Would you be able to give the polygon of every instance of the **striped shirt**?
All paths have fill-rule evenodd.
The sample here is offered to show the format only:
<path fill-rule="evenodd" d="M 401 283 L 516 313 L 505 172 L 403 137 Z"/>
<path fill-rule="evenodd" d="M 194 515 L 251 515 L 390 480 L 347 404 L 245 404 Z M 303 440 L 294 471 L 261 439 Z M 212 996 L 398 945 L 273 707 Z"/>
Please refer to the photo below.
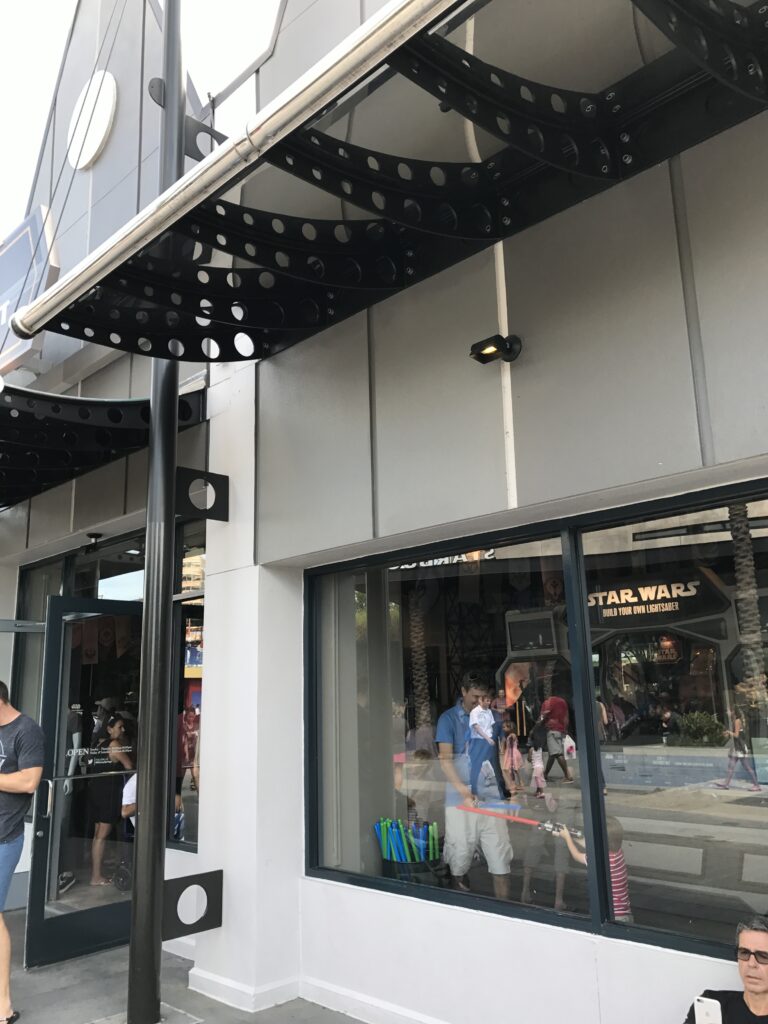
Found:
<path fill-rule="evenodd" d="M 629 896 L 628 872 L 622 849 L 615 851 L 609 851 L 609 864 L 613 913 L 616 918 L 632 914 Z"/>

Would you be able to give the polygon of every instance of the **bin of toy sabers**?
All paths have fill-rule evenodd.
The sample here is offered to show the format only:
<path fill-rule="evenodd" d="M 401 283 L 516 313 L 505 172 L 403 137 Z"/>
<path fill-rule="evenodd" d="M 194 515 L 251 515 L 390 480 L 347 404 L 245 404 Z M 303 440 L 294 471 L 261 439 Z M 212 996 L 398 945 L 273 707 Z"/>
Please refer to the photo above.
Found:
<path fill-rule="evenodd" d="M 447 872 L 441 862 L 440 839 L 437 823 L 405 823 L 400 819 L 381 818 L 373 826 L 379 845 L 382 858 L 383 875 L 396 880 L 443 886 L 447 881 Z"/>

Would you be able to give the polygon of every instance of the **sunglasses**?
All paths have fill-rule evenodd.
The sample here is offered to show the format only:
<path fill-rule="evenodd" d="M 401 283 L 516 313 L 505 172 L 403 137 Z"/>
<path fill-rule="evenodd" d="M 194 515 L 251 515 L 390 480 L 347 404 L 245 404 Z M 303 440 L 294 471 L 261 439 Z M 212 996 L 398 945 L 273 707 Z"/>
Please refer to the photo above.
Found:
<path fill-rule="evenodd" d="M 757 963 L 764 966 L 768 965 L 768 951 L 762 950 L 753 950 L 739 946 L 736 950 L 736 956 L 738 961 L 748 962 L 753 955 Z"/>

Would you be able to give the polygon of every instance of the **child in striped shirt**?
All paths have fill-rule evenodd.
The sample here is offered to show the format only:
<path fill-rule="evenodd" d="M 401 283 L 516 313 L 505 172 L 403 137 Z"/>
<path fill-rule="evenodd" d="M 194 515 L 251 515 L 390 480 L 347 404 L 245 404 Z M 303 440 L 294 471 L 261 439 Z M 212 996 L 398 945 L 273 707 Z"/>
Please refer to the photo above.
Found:
<path fill-rule="evenodd" d="M 631 924 L 634 920 L 629 897 L 628 873 L 622 847 L 623 843 L 623 827 L 617 818 L 608 815 L 606 821 L 609 855 L 610 886 L 614 921 Z M 564 839 L 574 860 L 586 866 L 587 858 L 583 848 L 583 840 L 575 840 L 566 827 L 556 834 Z"/>

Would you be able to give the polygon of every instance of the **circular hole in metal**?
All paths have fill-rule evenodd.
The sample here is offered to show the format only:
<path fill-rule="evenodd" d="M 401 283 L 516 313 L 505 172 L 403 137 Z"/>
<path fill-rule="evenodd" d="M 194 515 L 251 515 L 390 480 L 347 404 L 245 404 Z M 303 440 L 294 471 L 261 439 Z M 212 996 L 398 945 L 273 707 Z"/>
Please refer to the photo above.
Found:
<path fill-rule="evenodd" d="M 373 191 L 371 194 L 371 200 L 374 206 L 379 210 L 384 210 L 386 207 L 386 197 L 380 191 Z"/>
<path fill-rule="evenodd" d="M 752 53 L 747 53 L 746 58 L 746 66 L 747 74 L 753 79 L 753 83 L 760 92 L 764 92 L 764 76 L 762 66 L 756 55 Z"/>
<path fill-rule="evenodd" d="M 118 333 L 112 332 L 109 336 L 109 340 L 114 344 L 121 344 L 121 337 Z"/>
<path fill-rule="evenodd" d="M 56 403 L 51 406 L 51 410 L 54 415 L 58 415 L 61 411 L 61 406 L 57 403 Z"/>
<path fill-rule="evenodd" d="M 242 305 L 238 304 L 233 304 L 231 307 L 231 312 L 234 319 L 238 321 L 242 321 L 245 317 L 245 309 Z"/>
<path fill-rule="evenodd" d="M 493 85 L 497 87 L 503 87 L 502 80 L 496 72 L 490 72 L 490 80 Z"/>
<path fill-rule="evenodd" d="M 196 324 L 201 327 L 208 327 L 211 323 L 211 318 L 201 316 L 197 315 L 195 319 Z"/>
<path fill-rule="evenodd" d="M 403 180 L 412 180 L 413 176 L 413 172 L 411 167 L 403 161 L 399 161 L 397 168 L 398 174 Z"/>
<path fill-rule="evenodd" d="M 322 279 L 325 275 L 325 266 L 322 260 L 315 256 L 310 256 L 307 261 L 307 266 L 310 271 L 312 271 L 313 275 L 319 279 Z"/>
<path fill-rule="evenodd" d="M 358 261 L 350 258 L 345 260 L 342 273 L 345 280 L 350 284 L 358 284 L 362 279 L 362 268 Z"/>
<path fill-rule="evenodd" d="M 90 338 L 94 337 L 95 332 L 92 328 L 88 327 L 86 327 L 83 332 L 86 337 Z"/>
<path fill-rule="evenodd" d="M 120 311 L 115 308 L 111 308 L 108 313 L 109 318 L 113 320 L 120 320 Z"/>
<path fill-rule="evenodd" d="M 532 90 L 526 85 L 521 85 L 519 91 L 521 99 L 529 103 L 535 103 L 535 96 Z"/>
<path fill-rule="evenodd" d="M 436 86 L 438 90 L 442 95 L 446 95 L 448 87 L 447 82 L 443 79 L 437 79 Z"/>
<path fill-rule="evenodd" d="M 579 152 L 578 147 L 574 139 L 570 135 L 564 134 L 560 136 L 560 148 L 565 161 L 570 167 L 575 168 L 579 165 Z"/>
<path fill-rule="evenodd" d="M 107 409 L 107 417 L 112 424 L 120 424 L 123 420 L 123 411 L 114 406 Z"/>
<path fill-rule="evenodd" d="M 199 242 L 195 242 L 193 248 L 192 258 L 193 262 L 197 262 L 202 258 L 204 251 L 203 245 Z"/>
<path fill-rule="evenodd" d="M 379 242 L 384 238 L 386 233 L 383 224 L 378 221 L 372 221 L 366 227 L 366 234 L 370 241 L 375 242 Z"/>
<path fill-rule="evenodd" d="M 253 340 L 249 335 L 243 332 L 238 332 L 234 338 L 234 343 L 236 350 L 242 357 L 247 358 L 251 357 L 254 353 L 255 347 Z"/>
<path fill-rule="evenodd" d="M 176 292 L 172 292 L 170 298 L 172 303 L 177 306 L 181 305 L 183 300 L 181 294 Z"/>
<path fill-rule="evenodd" d="M 349 159 L 349 153 L 343 146 L 339 146 L 337 151 L 339 156 L 344 159 Z"/>
<path fill-rule="evenodd" d="M 169 352 L 175 357 L 181 357 L 184 353 L 184 344 L 178 339 L 174 338 L 169 340 L 168 345 Z"/>
<path fill-rule="evenodd" d="M 146 352 L 150 352 L 152 348 L 152 343 L 148 338 L 144 337 L 140 337 L 138 340 L 138 346 L 141 351 Z"/>
<path fill-rule="evenodd" d="M 409 223 L 416 224 L 420 223 L 422 216 L 422 209 L 418 202 L 409 198 L 403 202 L 403 213 L 404 217 Z"/>
<path fill-rule="evenodd" d="M 82 407 L 78 409 L 78 414 L 81 419 L 85 421 L 90 419 L 91 414 L 89 408 Z"/>
<path fill-rule="evenodd" d="M 471 115 L 477 114 L 478 109 L 478 103 L 476 98 L 473 95 L 469 94 L 465 98 L 465 104 L 466 108 Z"/>
<path fill-rule="evenodd" d="M 200 231 L 200 229 L 199 225 L 195 224 L 191 224 L 190 227 L 190 232 L 195 236 L 199 235 Z"/>
<path fill-rule="evenodd" d="M 307 222 L 302 225 L 302 234 L 305 239 L 309 241 L 313 241 L 316 240 L 318 234 L 316 228 L 310 223 Z"/>
<path fill-rule="evenodd" d="M 341 223 L 334 226 L 334 236 L 339 243 L 346 244 L 352 239 L 352 230 L 348 225 Z"/>
<path fill-rule="evenodd" d="M 209 359 L 217 359 L 220 352 L 219 344 L 213 338 L 207 337 L 202 340 L 201 346 L 204 356 Z"/>
<path fill-rule="evenodd" d="M 285 224 L 281 219 L 276 217 L 271 222 L 272 229 L 275 233 L 279 234 L 283 234 L 285 231 Z"/>
<path fill-rule="evenodd" d="M 200 284 L 208 284 L 210 281 L 210 276 L 208 272 L 204 270 L 199 270 L 197 273 L 197 278 Z"/>
<path fill-rule="evenodd" d="M 198 477 L 189 484 L 188 493 L 190 502 L 196 509 L 208 511 L 212 508 L 216 499 L 216 494 L 214 486 L 210 483 Z M 189 891 L 195 888 L 201 889 L 199 886 L 192 886 Z M 184 923 L 190 923 L 199 918 L 194 918 L 193 921 L 185 921 Z"/>
<path fill-rule="evenodd" d="M 396 279 L 397 273 L 396 267 L 393 261 L 388 257 L 383 256 L 378 258 L 375 265 L 377 274 L 381 280 L 388 284 L 394 283 Z"/>
<path fill-rule="evenodd" d="M 316 181 L 322 181 L 323 177 L 323 172 L 321 168 L 315 167 L 312 170 L 312 174 Z"/>
<path fill-rule="evenodd" d="M 294 159 L 290 154 L 286 154 L 285 159 L 285 163 L 289 166 L 293 167 L 295 162 Z"/>
<path fill-rule="evenodd" d="M 565 114 L 567 110 L 567 103 L 561 95 L 557 93 L 552 93 L 550 99 L 552 108 L 556 113 Z"/>
<path fill-rule="evenodd" d="M 380 171 L 380 164 L 378 159 L 372 155 L 367 156 L 367 165 L 371 170 L 376 171 Z"/>
<path fill-rule="evenodd" d="M 247 255 L 252 258 L 256 257 L 257 251 L 256 246 L 250 242 L 245 244 L 244 248 Z"/>
<path fill-rule="evenodd" d="M 545 142 L 543 134 L 539 128 L 535 125 L 529 125 L 526 129 L 526 135 L 531 148 L 536 152 L 540 154 L 544 152 L 545 146 Z"/>
<path fill-rule="evenodd" d="M 262 271 L 258 277 L 259 286 L 265 289 L 270 289 L 274 287 L 276 280 L 275 275 L 268 271 Z"/>
<path fill-rule="evenodd" d="M 320 320 L 320 309 L 317 303 L 309 299 L 304 299 L 299 304 L 298 309 L 300 317 L 305 324 L 312 325 L 316 325 Z"/>
<path fill-rule="evenodd" d="M 479 180 L 479 175 L 477 169 L 473 167 L 463 167 L 460 173 L 460 177 L 463 184 L 470 187 L 478 184 Z"/>
<path fill-rule="evenodd" d="M 69 323 L 65 321 L 61 321 L 59 325 L 61 330 L 65 331 L 69 331 L 70 329 L 70 325 Z"/>
<path fill-rule="evenodd" d="M 249 226 L 253 226 L 254 222 L 254 218 L 250 212 L 244 211 L 242 216 L 243 222 Z"/>
<path fill-rule="evenodd" d="M 222 246 L 227 246 L 227 239 L 225 235 L 219 232 L 216 236 L 217 245 Z"/>
<path fill-rule="evenodd" d="M 458 216 L 455 209 L 449 203 L 441 203 L 436 212 L 436 221 L 441 230 L 455 231 L 458 225 Z"/>
<path fill-rule="evenodd" d="M 341 187 L 343 192 L 347 195 L 351 195 L 353 191 L 353 184 L 349 180 L 343 179 L 341 182 Z"/>
<path fill-rule="evenodd" d="M 440 187 L 445 186 L 447 178 L 445 171 L 440 166 L 432 166 L 430 169 L 430 178 L 433 184 Z"/>
<path fill-rule="evenodd" d="M 148 298 L 154 297 L 154 288 L 148 285 L 143 287 L 143 294 Z"/>
<path fill-rule="evenodd" d="M 667 24 L 670 31 L 674 33 L 677 31 L 679 22 L 678 16 L 674 11 L 668 12 Z"/>
<path fill-rule="evenodd" d="M 168 326 L 173 327 L 177 327 L 180 321 L 180 315 L 175 311 L 171 310 L 165 314 L 165 319 Z"/>
<path fill-rule="evenodd" d="M 579 108 L 582 115 L 586 117 L 593 118 L 597 116 L 597 104 L 591 99 L 587 97 L 582 97 L 579 102 Z"/>
<path fill-rule="evenodd" d="M 291 259 L 287 253 L 279 251 L 274 254 L 275 262 L 277 266 L 283 269 L 289 268 L 291 264 Z"/>
<path fill-rule="evenodd" d="M 242 278 L 238 273 L 234 272 L 228 272 L 226 276 L 226 281 L 227 285 L 231 288 L 236 289 L 240 288 L 242 284 Z"/>
<path fill-rule="evenodd" d="M 496 124 L 500 131 L 505 135 L 509 135 L 511 132 L 511 123 L 506 114 L 498 113 L 496 119 Z"/>

